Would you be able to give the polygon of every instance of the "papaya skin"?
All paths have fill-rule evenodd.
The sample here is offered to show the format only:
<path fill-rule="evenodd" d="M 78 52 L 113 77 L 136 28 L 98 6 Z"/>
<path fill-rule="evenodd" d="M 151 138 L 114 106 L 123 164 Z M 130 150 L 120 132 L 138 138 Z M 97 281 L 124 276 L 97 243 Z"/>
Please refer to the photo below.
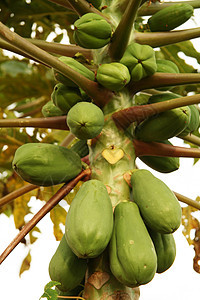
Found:
<path fill-rule="evenodd" d="M 178 229 L 181 223 L 182 212 L 181 207 L 178 200 L 174 194 L 165 183 L 158 178 L 153 175 L 150 171 L 143 169 L 138 170 L 134 170 L 131 176 L 132 193 L 134 202 L 138 205 L 140 211 L 145 223 L 153 230 L 157 231 L 161 233 L 166 234 L 172 233 Z"/>

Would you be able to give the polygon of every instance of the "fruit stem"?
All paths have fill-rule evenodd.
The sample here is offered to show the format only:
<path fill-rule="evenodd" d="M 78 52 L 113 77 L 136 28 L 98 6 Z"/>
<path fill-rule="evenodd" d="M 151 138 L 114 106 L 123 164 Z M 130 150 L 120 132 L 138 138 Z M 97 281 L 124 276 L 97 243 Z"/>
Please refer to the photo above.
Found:
<path fill-rule="evenodd" d="M 8 119 L 0 119 L 0 127 L 24 127 L 43 128 L 55 129 L 62 130 L 69 130 L 69 128 L 67 125 L 66 120 L 66 116 L 60 116 L 58 117 L 38 118 L 28 118 Z"/>
<path fill-rule="evenodd" d="M 178 199 L 180 201 L 193 207 L 199 210 L 200 210 L 200 203 L 197 201 L 191 199 L 187 197 L 176 192 L 174 192 L 174 193 Z"/>
<path fill-rule="evenodd" d="M 159 11 L 161 11 L 160 10 L 175 4 L 182 4 L 183 2 L 183 1 L 176 1 L 175 3 L 173 2 L 163 2 L 162 4 L 158 2 L 156 3 L 151 3 L 151 5 L 150 5 L 147 3 L 146 3 L 140 7 L 140 9 L 138 11 L 138 16 L 147 16 L 152 15 Z M 184 1 L 184 3 L 190 4 L 194 9 L 196 8 L 200 8 L 200 4 L 199 0 L 195 0 L 197 1 Z"/>
<path fill-rule="evenodd" d="M 36 225 L 45 215 L 59 203 L 59 201 L 63 199 L 77 184 L 80 180 L 88 180 L 85 178 L 89 178 L 90 174 L 91 174 L 91 170 L 88 168 L 80 173 L 79 175 L 68 183 L 63 185 L 49 200 L 34 216 L 22 229 L 19 233 L 3 252 L 0 257 L 0 265 L 6 258 L 21 241 Z"/>
<path fill-rule="evenodd" d="M 133 24 L 135 20 L 138 8 L 139 8 L 141 1 L 142 0 L 131 0 L 128 5 L 116 29 L 111 39 L 111 43 L 109 47 L 109 52 L 112 59 L 112 60 L 116 61 L 120 60 L 124 53 L 129 41 L 130 36 L 133 31 Z"/>
<path fill-rule="evenodd" d="M 188 105 L 200 103 L 200 94 L 197 94 L 197 95 L 181 97 L 179 98 L 171 99 L 166 101 L 155 103 L 143 105 L 132 106 L 125 109 L 120 110 L 112 114 L 112 118 L 118 128 L 124 128 L 122 129 L 128 128 L 131 123 L 136 122 L 140 122 L 149 117 L 162 112 L 172 109 Z"/>
<path fill-rule="evenodd" d="M 162 73 L 156 72 L 158 73 L 155 73 L 151 76 L 145 78 L 137 82 L 135 82 L 131 81 L 128 86 L 130 93 L 133 95 L 142 90 L 153 88 L 164 87 L 174 85 L 180 85 L 191 84 L 200 83 L 200 74 L 196 73 L 181 73 L 177 74 L 167 73 Z"/>
<path fill-rule="evenodd" d="M 6 26 L 0 22 L 0 37 L 19 49 L 21 49 L 34 60 L 44 63 L 51 68 L 52 68 L 66 76 L 74 82 L 81 88 L 93 99 L 96 104 L 100 106 L 104 106 L 110 99 L 113 95 L 113 93 L 106 89 L 99 86 L 98 83 L 92 81 L 88 79 L 84 76 L 80 74 L 52 55 L 41 49 L 27 40 L 26 40 L 14 32 L 13 32 Z"/>
<path fill-rule="evenodd" d="M 157 142 L 153 142 L 149 143 L 141 141 L 135 139 L 134 138 L 133 143 L 135 150 L 136 157 L 145 156 L 150 156 L 171 157 L 181 157 L 196 158 L 200 158 L 200 149 L 194 148 L 188 148 L 177 146 L 170 145 L 162 143 Z"/>
<path fill-rule="evenodd" d="M 141 33 L 143 32 L 135 32 L 134 38 L 135 42 L 139 43 L 140 44 L 147 44 L 152 47 L 159 47 L 168 45 L 192 39 L 197 38 L 200 36 L 200 26 L 196 28 L 181 30 L 177 30 L 166 32 L 147 32 Z"/>
<path fill-rule="evenodd" d="M 180 137 L 181 139 L 188 142 L 200 147 L 200 139 L 199 137 L 194 135 L 195 134 L 189 134 L 189 135 L 182 137 Z"/>
<path fill-rule="evenodd" d="M 8 194 L 0 199 L 0 207 L 6 204 L 7 204 L 13 200 L 33 190 L 39 188 L 39 186 L 31 184 L 27 184 L 22 187 Z"/>

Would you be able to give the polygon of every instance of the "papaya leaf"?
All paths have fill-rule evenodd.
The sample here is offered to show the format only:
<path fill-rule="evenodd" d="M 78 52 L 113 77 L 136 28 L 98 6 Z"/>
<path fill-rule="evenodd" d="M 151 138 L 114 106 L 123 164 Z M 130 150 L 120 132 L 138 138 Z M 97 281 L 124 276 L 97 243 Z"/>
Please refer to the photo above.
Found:
<path fill-rule="evenodd" d="M 183 234 L 185 237 L 189 245 L 194 245 L 194 241 L 191 237 L 191 231 L 193 230 L 197 230 L 199 227 L 199 221 L 191 214 L 195 211 L 197 211 L 198 210 L 190 206 L 188 206 L 182 208 L 182 216 Z M 196 200 L 196 201 L 200 201 L 200 199 L 198 196 Z"/>
<path fill-rule="evenodd" d="M 34 236 L 34 232 L 36 232 L 40 233 L 41 232 L 39 228 L 38 227 L 34 227 L 29 233 L 30 243 L 33 244 L 38 238 Z"/>
<path fill-rule="evenodd" d="M 60 227 L 60 223 L 61 224 L 65 225 L 65 222 L 67 213 L 65 209 L 58 204 L 50 211 L 50 217 L 53 223 L 53 225 L 54 235 L 57 241 L 60 241 L 63 235 L 63 233 Z"/>
<path fill-rule="evenodd" d="M 51 281 L 45 285 L 44 289 L 44 293 L 40 298 L 40 299 L 43 298 L 47 298 L 47 300 L 57 300 L 58 292 L 54 289 L 52 288 L 58 285 L 60 285 L 60 283 L 56 281 Z"/>
<path fill-rule="evenodd" d="M 19 276 L 21 276 L 21 274 L 25 271 L 29 270 L 30 268 L 31 261 L 31 257 L 30 250 L 27 255 L 24 259 L 21 265 L 19 273 Z"/>
<path fill-rule="evenodd" d="M 70 205 L 74 198 L 76 194 L 80 188 L 83 183 L 84 182 L 79 182 L 75 187 L 64 199 L 67 201 L 68 205 Z"/>

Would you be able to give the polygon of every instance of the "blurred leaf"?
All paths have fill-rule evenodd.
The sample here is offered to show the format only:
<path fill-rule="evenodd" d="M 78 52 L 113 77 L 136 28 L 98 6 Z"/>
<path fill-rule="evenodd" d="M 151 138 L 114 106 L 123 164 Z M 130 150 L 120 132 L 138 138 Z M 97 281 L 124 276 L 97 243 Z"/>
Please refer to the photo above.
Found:
<path fill-rule="evenodd" d="M 25 271 L 29 270 L 30 268 L 31 261 L 31 257 L 30 250 L 27 255 L 24 259 L 20 268 L 19 276 L 21 276 L 21 274 Z"/>
<path fill-rule="evenodd" d="M 44 289 L 44 293 L 40 298 L 40 299 L 43 298 L 47 298 L 49 300 L 57 300 L 58 293 L 55 289 L 51 289 L 54 287 L 58 285 L 60 285 L 60 283 L 56 281 L 50 281 L 50 282 L 46 284 Z"/>
<path fill-rule="evenodd" d="M 199 222 L 192 214 L 192 212 L 197 211 L 197 209 L 191 206 L 187 206 L 182 208 L 182 216 L 183 234 L 185 237 L 189 245 L 193 245 L 195 240 L 191 239 L 191 230 L 197 230 L 199 227 Z M 200 197 L 197 197 L 196 201 L 200 201 Z"/>
<path fill-rule="evenodd" d="M 52 221 L 54 226 L 53 225 L 54 235 L 57 241 L 60 241 L 63 235 L 63 233 L 61 229 L 60 228 L 60 224 L 61 224 L 65 225 L 66 217 L 67 213 L 65 209 L 58 204 L 50 211 L 50 217 Z"/>
<path fill-rule="evenodd" d="M 29 233 L 30 243 L 33 244 L 38 238 L 34 236 L 34 232 L 36 232 L 40 233 L 41 232 L 39 228 L 38 227 L 34 227 Z"/>

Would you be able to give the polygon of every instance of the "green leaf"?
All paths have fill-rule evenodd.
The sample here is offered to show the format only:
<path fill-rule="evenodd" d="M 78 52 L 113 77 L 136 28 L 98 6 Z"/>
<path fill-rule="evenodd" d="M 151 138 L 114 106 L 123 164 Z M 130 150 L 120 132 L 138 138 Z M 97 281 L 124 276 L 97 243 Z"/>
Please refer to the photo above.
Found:
<path fill-rule="evenodd" d="M 43 298 L 47 298 L 49 300 L 57 300 L 58 293 L 55 289 L 51 289 L 58 285 L 60 285 L 60 283 L 56 281 L 51 281 L 45 285 L 44 289 L 44 293 L 40 298 L 40 299 Z"/>

